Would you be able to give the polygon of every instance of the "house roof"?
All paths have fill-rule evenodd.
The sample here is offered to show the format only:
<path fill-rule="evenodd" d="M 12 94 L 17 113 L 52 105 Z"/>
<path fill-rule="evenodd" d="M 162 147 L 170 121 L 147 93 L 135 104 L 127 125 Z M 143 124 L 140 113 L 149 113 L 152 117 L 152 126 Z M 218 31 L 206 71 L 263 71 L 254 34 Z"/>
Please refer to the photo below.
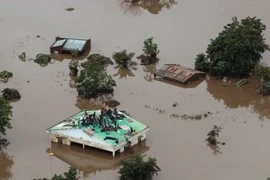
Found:
<path fill-rule="evenodd" d="M 198 71 L 190 68 L 184 67 L 180 65 L 174 64 L 165 64 L 163 67 L 155 72 L 155 75 L 165 78 L 169 79 L 185 84 L 191 80 L 194 76 L 204 76 L 205 74 L 204 72 Z"/>
<path fill-rule="evenodd" d="M 117 145 L 118 144 L 114 141 L 110 140 L 103 140 L 108 136 L 107 132 L 102 132 L 101 127 L 97 126 L 91 127 L 91 125 L 87 126 L 78 126 L 79 122 L 83 119 L 85 111 L 81 111 L 67 119 L 47 129 L 47 132 L 54 133 L 67 136 L 73 138 L 77 139 L 81 139 L 85 141 L 90 141 L 109 146 L 113 147 Z M 118 114 L 120 114 L 124 115 L 124 117 L 117 121 L 118 125 L 119 126 L 130 127 L 137 132 L 140 132 L 148 128 L 147 126 L 134 119 L 119 111 L 118 110 Z M 127 130 L 121 128 L 116 131 L 110 131 L 109 137 L 113 137 L 118 139 L 118 143 L 125 142 L 126 140 L 125 135 L 127 134 Z M 98 116 L 102 112 L 99 110 L 89 110 L 87 111 L 86 111 L 89 115 L 94 113 Z M 91 129 L 93 129 L 92 134 L 88 136 L 90 128 Z M 111 121 L 107 116 L 105 121 L 109 122 Z M 73 121 L 75 123 L 75 127 L 73 123 Z"/>

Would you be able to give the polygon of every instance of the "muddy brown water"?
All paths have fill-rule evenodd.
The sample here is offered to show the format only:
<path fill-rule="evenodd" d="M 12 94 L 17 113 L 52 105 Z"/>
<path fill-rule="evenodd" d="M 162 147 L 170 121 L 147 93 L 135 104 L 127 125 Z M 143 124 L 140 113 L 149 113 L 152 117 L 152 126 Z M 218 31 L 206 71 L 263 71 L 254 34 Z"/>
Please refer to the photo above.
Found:
<path fill-rule="evenodd" d="M 158 67 L 165 63 L 178 63 L 192 68 L 196 54 L 204 51 L 211 37 L 215 37 L 225 24 L 229 22 L 232 16 L 243 18 L 247 16 L 259 16 L 266 25 L 270 26 L 269 10 L 270 4 L 269 0 L 240 0 L 236 1 L 230 0 L 224 1 L 218 0 L 194 1 L 179 0 L 175 3 L 171 0 L 169 4 L 165 1 L 152 1 L 133 7 L 120 1 L 90 0 L 75 1 L 69 0 L 58 0 L 36 1 L 32 0 L 18 1 L 2 0 L 0 8 L 0 69 L 12 71 L 14 75 L 7 84 L 0 83 L 0 88 L 9 87 L 19 89 L 22 95 L 22 100 L 12 103 L 14 116 L 12 120 L 13 129 L 8 131 L 7 137 L 11 143 L 5 152 L 0 154 L 0 179 L 28 180 L 38 177 L 50 177 L 54 174 L 64 172 L 69 166 L 63 158 L 49 157 L 46 151 L 50 145 L 49 138 L 45 131 L 47 127 L 75 113 L 81 108 L 86 107 L 93 108 L 88 101 L 77 99 L 76 89 L 72 88 L 72 81 L 69 76 L 68 64 L 69 60 L 58 60 L 44 68 L 31 61 L 21 62 L 17 56 L 22 52 L 26 52 L 27 58 L 32 58 L 40 52 L 49 53 L 49 47 L 56 36 L 81 37 L 90 37 L 92 41 L 92 53 L 98 52 L 110 56 L 114 52 L 124 49 L 140 54 L 144 39 L 153 36 L 158 44 L 161 51 L 159 56 L 161 60 Z M 259 96 L 255 93 L 257 80 L 252 78 L 250 83 L 241 89 L 234 87 L 233 82 L 227 87 L 221 86 L 219 81 L 212 78 L 201 83 L 196 87 L 183 88 L 153 80 L 149 77 L 152 68 L 139 67 L 131 72 L 126 72 L 111 67 L 107 69 L 110 74 L 116 74 L 117 86 L 115 90 L 115 98 L 121 102 L 120 108 L 126 110 L 135 118 L 150 126 L 150 129 L 146 143 L 149 148 L 146 153 L 151 156 L 156 157 L 162 170 L 156 180 L 163 180 L 192 180 L 265 179 L 269 176 L 270 156 L 269 150 L 270 126 L 269 98 Z M 207 133 L 214 125 L 221 125 L 223 129 L 220 135 L 220 141 L 226 142 L 226 146 L 220 146 L 219 153 L 204 142 Z M 89 175 L 88 179 L 100 180 L 117 178 L 117 168 L 113 166 Z M 214 112 L 209 118 L 198 120 L 183 120 L 179 118 L 171 118 L 169 114 L 194 114 L 203 113 L 208 111 Z M 83 159 L 88 159 L 85 155 L 79 153 L 79 149 L 67 150 L 67 155 L 74 161 L 78 161 L 78 156 Z M 270 44 L 270 29 L 266 30 L 265 35 Z M 270 53 L 264 53 L 264 61 L 269 62 Z M 64 11 L 69 7 L 75 7 L 73 12 Z M 173 102 L 178 102 L 178 106 L 173 109 Z M 97 155 L 104 157 L 99 162 L 106 162 L 104 155 Z M 160 114 L 159 109 L 166 112 Z M 108 160 L 108 164 L 115 162 Z"/>

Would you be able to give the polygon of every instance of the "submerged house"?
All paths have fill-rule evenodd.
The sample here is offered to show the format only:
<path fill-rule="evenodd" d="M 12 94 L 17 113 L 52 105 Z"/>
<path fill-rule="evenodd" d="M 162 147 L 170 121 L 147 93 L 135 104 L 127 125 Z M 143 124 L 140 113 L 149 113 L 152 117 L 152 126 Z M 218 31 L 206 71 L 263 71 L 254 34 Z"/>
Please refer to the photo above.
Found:
<path fill-rule="evenodd" d="M 108 170 L 116 169 L 119 166 L 121 161 L 126 159 L 133 155 L 140 154 L 147 152 L 150 148 L 146 145 L 146 141 L 143 141 L 139 144 L 134 146 L 134 154 L 132 154 L 129 152 L 125 152 L 123 153 L 119 156 L 113 157 L 108 153 L 100 152 L 99 150 L 91 148 L 87 148 L 87 151 L 83 151 L 80 146 L 72 145 L 74 146 L 67 146 L 62 144 L 56 143 L 52 143 L 50 148 L 45 151 L 49 152 L 53 152 L 55 157 L 70 165 L 71 166 L 76 168 L 80 173 L 83 177 L 88 176 L 91 174 L 95 174 L 97 172 Z"/>
<path fill-rule="evenodd" d="M 73 51 L 78 51 L 78 54 L 81 55 L 85 53 L 85 52 L 89 52 L 91 49 L 91 39 L 84 39 L 70 38 L 56 37 L 55 41 L 50 47 L 50 51 L 51 53 L 55 53 L 62 54 L 60 53 L 72 54 Z"/>
<path fill-rule="evenodd" d="M 157 70 L 154 72 L 154 76 L 155 78 L 159 77 L 159 78 L 173 82 L 179 83 L 184 85 L 189 83 L 192 81 L 194 81 L 206 76 L 207 75 L 203 72 L 199 71 L 176 64 L 165 64 L 161 69 Z"/>
<path fill-rule="evenodd" d="M 89 110 L 85 111 L 81 111 L 74 115 L 47 129 L 46 132 L 50 134 L 51 141 L 69 145 L 73 144 L 71 143 L 81 144 L 84 149 L 86 145 L 87 146 L 92 147 L 111 152 L 114 157 L 116 152 L 124 152 L 126 148 L 130 148 L 133 146 L 146 139 L 146 133 L 149 129 L 149 127 L 130 117 L 126 114 L 122 112 L 117 110 L 104 112 L 104 110 Z"/>

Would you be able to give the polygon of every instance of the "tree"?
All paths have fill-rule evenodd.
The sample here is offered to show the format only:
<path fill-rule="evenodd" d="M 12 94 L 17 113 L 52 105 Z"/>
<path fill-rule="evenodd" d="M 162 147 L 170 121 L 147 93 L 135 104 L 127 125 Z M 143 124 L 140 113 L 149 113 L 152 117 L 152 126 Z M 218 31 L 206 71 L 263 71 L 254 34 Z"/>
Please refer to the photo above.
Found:
<path fill-rule="evenodd" d="M 92 63 L 88 65 L 87 65 L 84 70 L 82 70 L 79 76 L 76 81 L 77 91 L 78 89 L 78 94 L 84 97 L 85 98 L 90 98 L 98 96 L 100 94 L 113 93 L 113 87 L 116 86 L 116 82 L 112 79 L 112 76 L 108 75 L 104 69 L 104 66 L 98 63 Z"/>
<path fill-rule="evenodd" d="M 158 173 L 160 170 L 156 162 L 156 159 L 154 158 L 149 157 L 147 161 L 144 161 L 144 156 L 140 155 L 136 155 L 127 160 L 122 161 L 121 164 L 122 166 L 120 170 L 119 171 L 120 176 L 120 180 L 152 180 L 154 175 L 158 175 Z"/>
<path fill-rule="evenodd" d="M 206 52 L 209 59 L 209 71 L 212 75 L 219 76 L 230 76 L 235 77 L 248 76 L 257 63 L 258 64 L 262 58 L 262 53 L 270 49 L 268 45 L 265 43 L 265 39 L 263 33 L 267 27 L 261 22 L 261 19 L 248 17 L 240 21 L 235 17 L 232 18 L 232 23 L 225 25 L 223 31 L 219 33 L 217 38 L 211 39 L 211 43 L 209 44 Z M 197 58 L 195 64 L 199 64 L 204 65 L 208 63 L 207 59 L 203 62 L 201 58 Z M 203 69 L 201 66 L 199 69 Z"/>
<path fill-rule="evenodd" d="M 145 53 L 140 56 L 136 58 L 141 59 L 141 63 L 144 64 L 153 64 L 157 62 L 158 62 L 158 60 L 157 56 L 159 52 L 160 52 L 156 43 L 153 43 L 153 37 L 147 38 L 144 42 L 143 52 Z"/>
<path fill-rule="evenodd" d="M 76 170 L 76 168 L 72 167 L 70 167 L 68 171 L 69 172 L 64 172 L 63 176 L 62 174 L 58 175 L 55 174 L 51 179 L 52 180 L 76 180 L 80 178 L 77 176 L 78 174 Z M 50 179 L 44 178 L 40 179 L 42 178 L 38 179 L 33 179 L 36 180 L 48 180 Z"/>
<path fill-rule="evenodd" d="M 207 139 L 205 140 L 207 140 L 209 144 L 214 145 L 214 146 L 218 144 L 216 143 L 218 143 L 216 138 L 219 136 L 219 132 L 220 132 L 222 128 L 215 125 L 214 125 L 213 129 L 207 134 Z"/>
<path fill-rule="evenodd" d="M 157 59 L 157 56 L 159 52 L 160 52 L 156 43 L 153 43 L 153 37 L 151 37 L 149 38 L 144 41 L 144 45 L 143 50 L 144 54 L 149 58 L 150 57 L 156 59 Z"/>
<path fill-rule="evenodd" d="M 0 98 L 0 150 L 2 147 L 6 147 L 9 143 L 4 137 L 3 139 L 1 135 L 5 135 L 6 133 L 6 129 L 11 129 L 12 127 L 10 123 L 10 122 L 12 115 L 12 107 L 1 95 Z"/>
<path fill-rule="evenodd" d="M 121 67 L 126 68 L 132 67 L 133 66 L 138 64 L 134 61 L 132 61 L 133 56 L 134 58 L 135 53 L 131 52 L 132 53 L 127 53 L 127 51 L 126 50 L 122 50 L 124 51 L 114 53 L 113 55 L 113 59 L 114 59 L 116 64 Z"/>
<path fill-rule="evenodd" d="M 195 60 L 195 69 L 199 71 L 206 72 L 210 71 L 209 70 L 209 63 L 207 58 L 205 54 L 201 53 L 199 54 L 198 54 Z"/>
<path fill-rule="evenodd" d="M 262 78 L 261 85 L 261 86 L 258 91 L 259 93 L 260 94 L 264 96 L 266 95 L 270 95 L 270 67 L 263 64 L 257 64 L 255 67 L 255 74 L 260 77 Z"/>

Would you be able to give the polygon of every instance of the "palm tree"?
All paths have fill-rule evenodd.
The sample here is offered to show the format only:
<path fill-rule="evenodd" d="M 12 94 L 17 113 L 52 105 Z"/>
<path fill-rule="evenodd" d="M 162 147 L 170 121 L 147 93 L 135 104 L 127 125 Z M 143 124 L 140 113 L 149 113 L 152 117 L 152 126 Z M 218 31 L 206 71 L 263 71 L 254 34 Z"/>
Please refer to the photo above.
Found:
<path fill-rule="evenodd" d="M 149 157 L 147 161 L 144 161 L 144 156 L 140 155 L 136 155 L 127 160 L 121 162 L 122 167 L 119 171 L 120 176 L 120 180 L 151 180 L 155 174 L 157 175 L 160 170 L 156 163 L 156 159 L 154 158 Z"/>
<path fill-rule="evenodd" d="M 116 64 L 121 67 L 124 68 L 128 68 L 136 65 L 138 64 L 134 61 L 132 61 L 133 56 L 134 58 L 135 53 L 131 52 L 132 53 L 128 53 L 126 50 L 122 50 L 124 51 L 114 53 L 113 55 L 113 59 L 114 59 Z"/>

